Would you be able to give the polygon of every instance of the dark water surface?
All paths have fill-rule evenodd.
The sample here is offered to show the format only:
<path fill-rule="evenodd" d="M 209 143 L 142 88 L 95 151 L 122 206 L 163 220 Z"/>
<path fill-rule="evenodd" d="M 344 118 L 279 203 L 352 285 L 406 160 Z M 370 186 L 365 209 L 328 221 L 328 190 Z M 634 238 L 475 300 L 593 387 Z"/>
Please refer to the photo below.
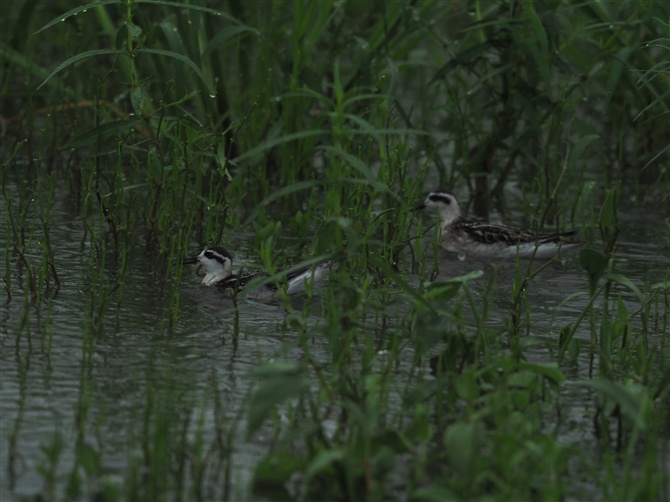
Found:
<path fill-rule="evenodd" d="M 254 381 L 247 376 L 251 370 L 271 360 L 301 360 L 303 353 L 287 320 L 286 309 L 276 304 L 243 302 L 239 320 L 240 337 L 233 339 L 232 301 L 199 284 L 200 278 L 186 268 L 180 286 L 179 321 L 169 330 L 171 285 L 154 267 L 157 261 L 141 246 L 130 250 L 121 304 L 116 306 L 117 293 L 112 292 L 101 332 L 90 336 L 92 349 L 84 350 L 82 333 L 91 329 L 86 311 L 100 289 L 98 284 L 113 283 L 120 269 L 109 252 L 98 255 L 92 266 L 90 242 L 86 239 L 80 215 L 64 201 L 57 201 L 51 213 L 51 239 L 62 284 L 59 291 L 49 290 L 39 305 L 24 309 L 25 281 L 12 255 L 10 302 L 3 287 L 0 311 L 0 447 L 1 453 L 0 500 L 15 500 L 39 493 L 45 484 L 37 469 L 47 463 L 42 449 L 60 435 L 64 444 L 57 471 L 60 476 L 57 493 L 61 493 L 74 459 L 75 444 L 83 426 L 85 440 L 99 451 L 110 484 L 121 485 L 130 463 L 138 456 L 137 442 L 129 439 L 141 435 L 142 413 L 151 397 L 160 400 L 169 395 L 176 396 L 170 412 L 187 414 L 195 409 L 191 437 L 199 426 L 206 445 L 214 439 L 217 421 L 235 428 L 232 499 L 247 499 L 246 489 L 254 465 L 267 451 L 270 438 L 260 433 L 249 442 L 244 441 L 246 401 Z M 644 291 L 647 285 L 663 281 L 670 266 L 670 245 L 667 232 L 661 232 L 663 213 L 647 207 L 622 214 L 624 225 L 617 246 L 618 270 Z M 528 293 L 531 310 L 531 335 L 555 341 L 562 326 L 574 322 L 588 301 L 586 295 L 577 297 L 556 309 L 570 293 L 588 290 L 586 277 L 579 267 L 577 253 L 567 255 L 564 264 L 553 264 L 531 283 Z M 589 443 L 592 439 L 592 392 L 570 384 L 589 375 L 588 326 L 584 323 L 575 335 L 584 346 L 578 360 L 563 367 L 569 379 L 564 388 L 564 410 L 569 416 L 562 440 Z M 502 264 L 488 325 L 500 330 L 504 318 L 509 317 L 514 264 Z M 491 264 L 473 260 L 459 261 L 441 251 L 440 280 L 483 268 L 487 274 L 470 285 L 477 296 L 489 279 Z M 308 343 L 316 362 L 327 365 L 331 357 L 327 340 L 315 338 Z M 412 371 L 413 351 L 407 347 L 402 364 L 393 368 L 400 388 Z M 308 324 L 323 322 L 322 306 L 318 297 L 312 300 Z M 232 239 L 231 245 L 237 264 L 254 261 L 254 256 L 240 256 L 234 249 L 245 249 L 244 238 Z M 539 346 L 528 351 L 536 361 L 550 362 L 548 350 Z M 5 217 L 0 219 L 0 247 L 6 248 L 9 230 Z M 622 289 L 621 294 L 631 312 L 638 306 L 634 294 Z M 41 258 L 32 244 L 27 256 L 36 264 Z M 16 339 L 20 324 L 27 321 L 29 327 Z M 400 396 L 394 393 L 389 400 L 400 408 Z M 292 306 L 299 311 L 305 299 L 295 299 Z M 220 411 L 215 411 L 214 396 L 218 392 Z"/>

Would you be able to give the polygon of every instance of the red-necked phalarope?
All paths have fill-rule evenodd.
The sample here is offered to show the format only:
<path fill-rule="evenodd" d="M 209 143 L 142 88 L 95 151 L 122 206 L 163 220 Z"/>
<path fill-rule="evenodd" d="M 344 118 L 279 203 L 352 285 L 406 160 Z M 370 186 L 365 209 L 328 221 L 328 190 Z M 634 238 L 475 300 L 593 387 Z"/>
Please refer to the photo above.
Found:
<path fill-rule="evenodd" d="M 531 231 L 499 224 L 469 220 L 464 217 L 455 194 L 448 190 L 437 190 L 429 193 L 426 200 L 415 209 L 436 208 L 439 214 L 441 230 L 441 245 L 449 251 L 458 253 L 460 259 L 464 259 L 467 254 L 484 257 L 507 258 L 518 256 L 524 258 L 534 257 L 543 259 L 552 257 L 560 250 L 565 250 L 583 245 L 579 242 L 564 242 L 564 238 L 575 234 L 575 231 L 548 233 L 535 233 Z"/>
<path fill-rule="evenodd" d="M 199 264 L 205 267 L 206 273 L 201 283 L 207 286 L 213 286 L 226 291 L 232 290 L 236 292 L 243 289 L 251 280 L 260 277 L 270 277 L 269 273 L 260 270 L 238 275 L 232 273 L 231 269 L 233 260 L 232 256 L 225 248 L 218 246 L 206 247 L 197 257 L 190 257 L 183 260 L 183 264 Z M 286 282 L 286 291 L 289 295 L 305 291 L 305 283 L 314 284 L 328 275 L 330 262 L 324 262 L 313 266 L 307 266 L 288 273 L 280 282 Z M 273 283 L 266 283 L 251 291 L 246 297 L 256 299 L 265 299 L 275 297 L 278 292 L 277 285 Z M 275 271 L 280 273 L 283 269 L 279 268 Z"/>

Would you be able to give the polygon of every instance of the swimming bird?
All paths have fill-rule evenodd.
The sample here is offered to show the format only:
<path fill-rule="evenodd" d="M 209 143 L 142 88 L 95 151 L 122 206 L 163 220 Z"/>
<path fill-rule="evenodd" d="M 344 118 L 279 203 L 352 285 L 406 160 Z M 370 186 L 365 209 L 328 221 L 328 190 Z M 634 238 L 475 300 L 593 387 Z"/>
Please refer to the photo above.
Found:
<path fill-rule="evenodd" d="M 415 209 L 435 208 L 439 213 L 441 232 L 441 246 L 449 251 L 457 253 L 462 261 L 467 254 L 480 257 L 509 258 L 517 256 L 524 258 L 552 258 L 559 250 L 565 250 L 581 246 L 582 242 L 564 242 L 565 238 L 574 235 L 575 231 L 548 233 L 536 233 L 528 230 L 497 224 L 466 219 L 463 215 L 455 193 L 449 190 L 436 190 L 429 193 L 423 203 L 419 204 Z"/>
<path fill-rule="evenodd" d="M 232 268 L 233 258 L 229 251 L 219 245 L 205 248 L 197 257 L 190 257 L 183 260 L 183 264 L 200 264 L 205 268 L 206 274 L 202 280 L 202 284 L 215 287 L 228 293 L 241 291 L 254 278 L 271 277 L 267 271 L 259 270 L 242 274 L 232 274 Z M 313 266 L 306 266 L 287 273 L 278 282 L 286 284 L 286 291 L 289 295 L 305 291 L 305 283 L 315 284 L 328 275 L 330 262 L 326 261 Z M 270 282 L 260 285 L 248 293 L 247 298 L 260 299 L 267 299 L 277 296 L 278 290 L 276 282 Z M 274 273 L 281 273 L 284 269 L 278 268 Z"/>

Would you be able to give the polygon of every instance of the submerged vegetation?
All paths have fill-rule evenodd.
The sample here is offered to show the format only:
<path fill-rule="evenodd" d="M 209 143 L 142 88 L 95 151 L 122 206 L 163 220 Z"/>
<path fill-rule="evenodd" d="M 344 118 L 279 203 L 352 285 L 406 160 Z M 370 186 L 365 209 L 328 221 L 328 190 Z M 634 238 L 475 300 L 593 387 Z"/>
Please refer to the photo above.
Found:
<path fill-rule="evenodd" d="M 66 0 L 4 2 L 2 25 L 2 234 L 4 293 L 1 334 L 2 383 L 2 498 L 121 500 L 476 500 L 549 500 L 586 497 L 613 500 L 670 500 L 670 124 L 670 6 L 664 1 L 599 2 L 539 1 L 228 1 L 106 0 L 86 5 Z M 439 186 L 454 189 L 469 212 L 483 218 L 494 212 L 533 230 L 577 230 L 588 245 L 568 261 L 462 264 L 462 272 L 446 275 L 435 223 L 410 211 L 425 191 Z M 218 311 L 195 308 L 184 283 L 195 282 L 179 259 L 214 243 L 254 256 L 272 274 L 281 266 L 335 261 L 327 285 L 297 301 L 284 296 L 263 325 L 249 301 L 205 297 Z M 651 276 L 624 275 L 618 238 L 628 231 L 620 208 L 641 208 L 658 219 L 646 241 L 665 252 Z M 36 397 L 62 386 L 63 367 L 76 367 L 75 396 L 66 406 L 55 399 L 55 427 L 33 434 L 38 444 L 26 451 Z M 535 303 L 541 277 L 555 266 L 573 267 L 576 280 L 555 293 L 556 303 L 541 308 Z M 243 386 L 226 374 L 244 350 L 253 353 Z M 254 347 L 256 337 L 277 341 L 273 349 Z M 224 369 L 214 354 L 232 351 Z"/>

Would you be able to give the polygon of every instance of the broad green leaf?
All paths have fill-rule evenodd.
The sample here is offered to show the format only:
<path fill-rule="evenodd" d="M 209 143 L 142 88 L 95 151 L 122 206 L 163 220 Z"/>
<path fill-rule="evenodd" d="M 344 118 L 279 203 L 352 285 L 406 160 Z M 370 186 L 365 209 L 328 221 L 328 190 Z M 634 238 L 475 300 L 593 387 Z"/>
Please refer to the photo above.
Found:
<path fill-rule="evenodd" d="M 617 214 L 616 214 L 618 203 L 618 196 L 619 194 L 617 189 L 609 190 L 611 189 L 606 189 L 605 200 L 602 205 L 599 215 L 599 222 L 602 228 L 607 229 L 617 222 Z"/>
<path fill-rule="evenodd" d="M 595 250 L 588 248 L 581 250 L 579 257 L 580 266 L 586 271 L 588 276 L 591 294 L 595 291 L 598 281 L 607 267 L 608 259 L 605 255 Z"/>
<path fill-rule="evenodd" d="M 371 460 L 371 467 L 372 475 L 375 479 L 382 480 L 394 469 L 396 456 L 391 448 L 385 445 L 383 445 L 372 452 L 373 454 Z"/>
<path fill-rule="evenodd" d="M 321 451 L 314 457 L 308 465 L 305 471 L 305 476 L 309 478 L 321 472 L 335 462 L 344 459 L 344 451 L 340 449 L 333 449 L 331 450 Z"/>
<path fill-rule="evenodd" d="M 637 428 L 644 430 L 647 424 L 647 418 L 644 411 L 646 407 L 644 401 L 649 399 L 643 387 L 638 386 L 641 390 L 632 386 L 622 386 L 621 384 L 601 379 L 602 380 L 589 380 L 576 382 L 577 385 L 593 388 L 619 405 L 620 410 L 623 415 L 634 423 Z"/>
<path fill-rule="evenodd" d="M 449 301 L 455 296 L 460 288 L 462 283 L 458 281 L 447 281 L 445 282 L 433 282 L 428 285 L 426 291 L 426 297 L 428 300 Z"/>
<path fill-rule="evenodd" d="M 279 366 L 275 363 L 255 370 L 257 374 L 263 374 L 265 379 L 250 400 L 248 412 L 247 437 L 251 436 L 263 423 L 272 409 L 277 405 L 297 395 L 307 387 L 307 382 L 302 376 L 295 365 L 285 365 Z"/>
<path fill-rule="evenodd" d="M 252 483 L 252 491 L 255 495 L 260 496 L 265 500 L 290 500 L 291 498 L 286 488 L 286 484 L 294 473 L 303 469 L 304 465 L 302 459 L 297 455 L 283 451 L 268 455 L 258 463 L 254 472 Z"/>
<path fill-rule="evenodd" d="M 651 286 L 651 289 L 670 289 L 670 281 L 666 281 L 664 282 L 660 282 L 655 284 Z"/>
<path fill-rule="evenodd" d="M 485 437 L 485 432 L 483 426 L 477 422 L 457 422 L 450 426 L 445 433 L 444 438 L 444 445 L 452 466 L 460 473 L 460 475 L 467 479 L 475 475 L 474 469 L 475 465 L 475 459 L 477 455 L 479 447 Z"/>
<path fill-rule="evenodd" d="M 138 26 L 132 23 L 133 22 L 126 21 L 125 24 L 126 25 L 128 30 L 133 38 L 136 39 L 141 35 L 142 31 L 142 29 Z"/>
<path fill-rule="evenodd" d="M 556 363 L 521 363 L 517 366 L 522 370 L 530 371 L 547 377 L 559 386 L 563 385 L 566 379 L 565 374 L 561 371 Z"/>

